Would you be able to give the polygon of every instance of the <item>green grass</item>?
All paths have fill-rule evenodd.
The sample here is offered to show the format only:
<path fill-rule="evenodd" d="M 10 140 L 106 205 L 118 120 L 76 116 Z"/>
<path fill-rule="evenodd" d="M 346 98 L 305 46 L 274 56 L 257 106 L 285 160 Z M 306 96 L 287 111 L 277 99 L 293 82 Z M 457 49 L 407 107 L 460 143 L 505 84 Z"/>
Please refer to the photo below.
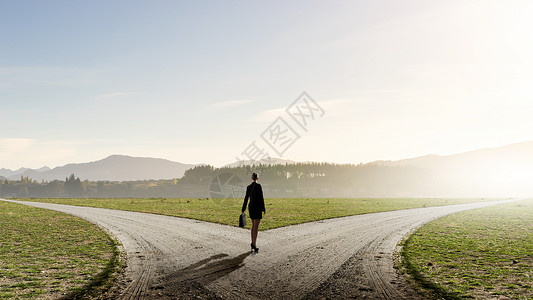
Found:
<path fill-rule="evenodd" d="M 118 251 L 115 243 L 108 235 L 95 225 L 79 218 L 62 213 L 11 203 L 0 201 L 0 299 L 47 298 L 83 298 L 101 291 L 110 285 L 114 273 L 118 266 Z"/>
<path fill-rule="evenodd" d="M 364 199 L 313 198 L 309 199 L 265 199 L 267 213 L 261 223 L 260 229 L 265 230 L 290 225 L 325 219 L 362 214 L 404 209 L 488 201 L 484 199 L 419 199 L 413 198 L 391 199 Z M 26 200 L 35 201 L 115 209 L 160 214 L 181 217 L 236 226 L 238 225 L 238 219 L 242 205 L 242 200 L 228 199 L 182 199 L 124 199 L 120 198 L 106 199 L 54 199 L 28 199 Z"/>
<path fill-rule="evenodd" d="M 533 200 L 524 200 L 460 213 L 436 220 L 417 230 L 405 243 L 402 252 L 403 264 L 416 281 L 440 297 L 447 299 L 475 298 L 480 299 L 533 299 Z"/>

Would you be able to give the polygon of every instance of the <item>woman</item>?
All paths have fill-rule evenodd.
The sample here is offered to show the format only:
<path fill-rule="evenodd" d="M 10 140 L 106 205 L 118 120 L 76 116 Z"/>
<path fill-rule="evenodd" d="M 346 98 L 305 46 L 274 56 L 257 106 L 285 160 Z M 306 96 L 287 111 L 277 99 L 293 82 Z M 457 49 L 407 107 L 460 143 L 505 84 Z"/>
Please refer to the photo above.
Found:
<path fill-rule="evenodd" d="M 262 218 L 262 212 L 266 213 L 263 195 L 261 184 L 257 183 L 258 177 L 257 173 L 253 173 L 252 178 L 253 182 L 247 187 L 243 205 L 242 208 L 242 212 L 244 213 L 248 202 L 248 198 L 250 198 L 249 209 L 249 215 L 252 221 L 251 238 L 251 247 L 252 251 L 258 252 L 259 248 L 256 247 L 256 243 L 258 232 L 259 225 Z"/>

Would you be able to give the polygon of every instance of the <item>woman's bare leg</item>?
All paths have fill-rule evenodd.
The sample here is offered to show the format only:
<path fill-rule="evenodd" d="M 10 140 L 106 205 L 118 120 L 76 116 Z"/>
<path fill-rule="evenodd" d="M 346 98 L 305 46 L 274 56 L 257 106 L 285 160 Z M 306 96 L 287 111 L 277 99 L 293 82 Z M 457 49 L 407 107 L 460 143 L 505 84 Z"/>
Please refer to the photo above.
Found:
<path fill-rule="evenodd" d="M 252 220 L 251 239 L 252 243 L 255 247 L 256 243 L 256 241 L 257 235 L 256 237 L 257 228 L 257 224 L 255 219 Z"/>
<path fill-rule="evenodd" d="M 255 247 L 256 246 L 256 242 L 258 234 L 258 230 L 259 226 L 261 220 L 259 219 L 252 219 L 252 226 L 251 235 L 252 243 Z"/>

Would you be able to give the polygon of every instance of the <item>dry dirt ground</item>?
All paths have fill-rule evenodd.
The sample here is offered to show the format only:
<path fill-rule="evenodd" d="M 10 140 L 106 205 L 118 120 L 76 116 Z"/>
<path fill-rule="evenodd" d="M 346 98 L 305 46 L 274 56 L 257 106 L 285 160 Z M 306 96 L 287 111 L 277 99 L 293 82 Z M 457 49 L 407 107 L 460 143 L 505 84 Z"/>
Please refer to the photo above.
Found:
<path fill-rule="evenodd" d="M 291 226 L 260 232 L 258 240 L 259 253 L 251 254 L 249 230 L 192 220 L 151 214 L 44 203 L 12 201 L 19 203 L 63 212 L 84 218 L 108 230 L 121 243 L 126 256 L 126 267 L 123 275 L 109 297 L 117 299 L 290 299 L 337 299 L 347 298 L 388 299 L 415 299 L 420 297 L 394 269 L 394 254 L 399 242 L 414 229 L 429 221 L 453 213 L 500 203 L 496 202 L 469 204 L 405 210 L 339 218 Z"/>

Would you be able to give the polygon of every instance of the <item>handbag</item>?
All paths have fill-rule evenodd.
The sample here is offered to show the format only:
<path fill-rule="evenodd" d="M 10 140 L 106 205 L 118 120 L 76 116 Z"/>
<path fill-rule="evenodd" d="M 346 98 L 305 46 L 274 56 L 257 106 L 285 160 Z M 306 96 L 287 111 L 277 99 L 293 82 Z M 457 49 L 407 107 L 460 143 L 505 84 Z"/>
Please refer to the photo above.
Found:
<path fill-rule="evenodd" d="M 239 217 L 239 227 L 244 228 L 246 225 L 246 214 L 243 212 Z"/>

